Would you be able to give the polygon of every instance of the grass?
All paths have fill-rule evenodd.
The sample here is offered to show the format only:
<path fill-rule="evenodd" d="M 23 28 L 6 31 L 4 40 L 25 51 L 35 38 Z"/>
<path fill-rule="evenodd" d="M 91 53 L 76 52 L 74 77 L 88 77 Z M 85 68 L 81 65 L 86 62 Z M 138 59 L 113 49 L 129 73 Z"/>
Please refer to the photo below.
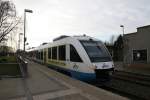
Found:
<path fill-rule="evenodd" d="M 12 76 L 21 75 L 20 68 L 19 67 L 19 63 L 18 65 L 17 60 L 15 56 L 4 56 L 0 57 L 0 75 L 5 75 Z"/>

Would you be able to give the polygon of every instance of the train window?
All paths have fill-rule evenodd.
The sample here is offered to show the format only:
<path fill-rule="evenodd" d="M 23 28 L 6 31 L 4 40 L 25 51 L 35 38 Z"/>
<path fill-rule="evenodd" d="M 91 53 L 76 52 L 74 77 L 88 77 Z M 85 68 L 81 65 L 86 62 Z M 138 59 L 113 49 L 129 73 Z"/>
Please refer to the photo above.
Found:
<path fill-rule="evenodd" d="M 52 47 L 52 59 L 57 59 L 57 47 Z"/>
<path fill-rule="evenodd" d="M 59 46 L 59 50 L 58 48 L 59 54 L 59 60 L 65 60 L 66 58 L 66 48 L 64 44 L 63 46 Z"/>
<path fill-rule="evenodd" d="M 147 61 L 147 50 L 146 49 L 144 50 L 133 50 L 133 61 L 143 62 Z"/>
<path fill-rule="evenodd" d="M 43 60 L 43 51 L 41 51 L 41 60 Z"/>
<path fill-rule="evenodd" d="M 40 52 L 38 50 L 38 59 L 40 59 Z"/>
<path fill-rule="evenodd" d="M 37 60 L 38 58 L 38 51 L 35 52 L 36 58 Z"/>
<path fill-rule="evenodd" d="M 89 57 L 92 62 L 100 62 L 111 61 L 112 60 L 110 55 L 109 54 L 107 50 L 101 42 L 97 41 L 80 41 L 83 46 Z"/>
<path fill-rule="evenodd" d="M 51 59 L 51 48 L 48 48 L 48 58 Z"/>
<path fill-rule="evenodd" d="M 70 46 L 70 61 L 75 62 L 82 62 L 81 58 L 80 57 L 75 48 L 71 45 Z"/>

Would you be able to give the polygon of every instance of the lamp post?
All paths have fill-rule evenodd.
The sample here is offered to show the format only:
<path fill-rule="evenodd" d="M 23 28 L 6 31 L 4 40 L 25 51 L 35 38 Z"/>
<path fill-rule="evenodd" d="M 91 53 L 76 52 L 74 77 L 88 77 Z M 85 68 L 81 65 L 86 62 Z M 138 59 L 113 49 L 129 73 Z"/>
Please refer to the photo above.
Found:
<path fill-rule="evenodd" d="M 26 12 L 31 13 L 33 13 L 33 11 L 28 9 L 24 9 L 24 53 L 25 51 L 25 43 L 27 39 L 25 36 L 26 32 Z"/>
<path fill-rule="evenodd" d="M 125 61 L 124 63 L 125 58 L 124 51 L 125 47 L 124 49 L 125 43 L 123 42 L 125 42 L 124 38 L 125 28 L 124 30 L 124 25 L 120 25 L 120 26 L 122 29 L 123 36 L 122 37 L 123 45 L 122 43 L 123 47 L 123 52 L 122 50 L 123 54 L 122 57 L 123 55 L 123 67 L 125 64 L 124 65 Z"/>
<path fill-rule="evenodd" d="M 124 35 L 124 31 L 125 33 L 124 29 L 124 25 L 120 25 L 121 28 L 122 26 L 123 37 Z"/>
<path fill-rule="evenodd" d="M 19 41 L 18 45 L 18 49 L 21 50 L 20 46 L 21 42 L 21 40 L 20 36 L 24 34 L 23 33 L 19 33 L 19 39 L 18 43 Z"/>

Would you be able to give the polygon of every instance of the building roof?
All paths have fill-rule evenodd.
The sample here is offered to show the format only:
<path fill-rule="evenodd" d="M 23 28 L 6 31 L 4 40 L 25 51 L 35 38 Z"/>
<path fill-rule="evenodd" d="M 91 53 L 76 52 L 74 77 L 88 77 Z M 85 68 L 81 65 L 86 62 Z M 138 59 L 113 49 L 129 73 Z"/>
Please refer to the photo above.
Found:
<path fill-rule="evenodd" d="M 143 26 L 136 28 L 138 29 L 142 28 L 146 28 L 150 27 L 150 25 L 145 25 L 147 26 Z"/>
<path fill-rule="evenodd" d="M 132 32 L 134 33 L 128 33 L 123 35 L 126 36 L 130 36 L 128 35 L 132 36 L 130 35 L 136 35 L 138 33 L 136 32 Z"/>
<path fill-rule="evenodd" d="M 148 25 L 146 26 L 139 27 L 138 26 L 137 31 L 138 32 L 128 33 L 123 36 L 128 38 L 130 37 L 133 37 L 139 33 L 138 30 L 141 29 L 146 28 L 150 28 L 150 25 Z"/>
<path fill-rule="evenodd" d="M 131 32 L 133 33 L 129 33 L 125 34 L 125 36 L 134 35 L 138 34 L 136 33 L 138 32 Z M 147 26 L 142 26 L 137 28 L 137 29 L 146 28 L 150 28 L 150 25 L 145 25 Z"/>

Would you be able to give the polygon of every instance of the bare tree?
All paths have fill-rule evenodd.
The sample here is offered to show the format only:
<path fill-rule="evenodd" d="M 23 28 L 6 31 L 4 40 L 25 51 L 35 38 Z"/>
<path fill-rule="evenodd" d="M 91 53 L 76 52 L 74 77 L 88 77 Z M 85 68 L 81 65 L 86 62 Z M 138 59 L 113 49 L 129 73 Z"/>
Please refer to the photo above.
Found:
<path fill-rule="evenodd" d="M 7 40 L 6 36 L 12 31 L 14 30 L 14 29 L 18 24 L 20 20 L 21 19 L 17 19 L 16 15 L 16 11 L 15 6 L 11 1 L 8 1 L 4 0 L 6 1 L 0 0 L 0 43 L 5 40 Z"/>

